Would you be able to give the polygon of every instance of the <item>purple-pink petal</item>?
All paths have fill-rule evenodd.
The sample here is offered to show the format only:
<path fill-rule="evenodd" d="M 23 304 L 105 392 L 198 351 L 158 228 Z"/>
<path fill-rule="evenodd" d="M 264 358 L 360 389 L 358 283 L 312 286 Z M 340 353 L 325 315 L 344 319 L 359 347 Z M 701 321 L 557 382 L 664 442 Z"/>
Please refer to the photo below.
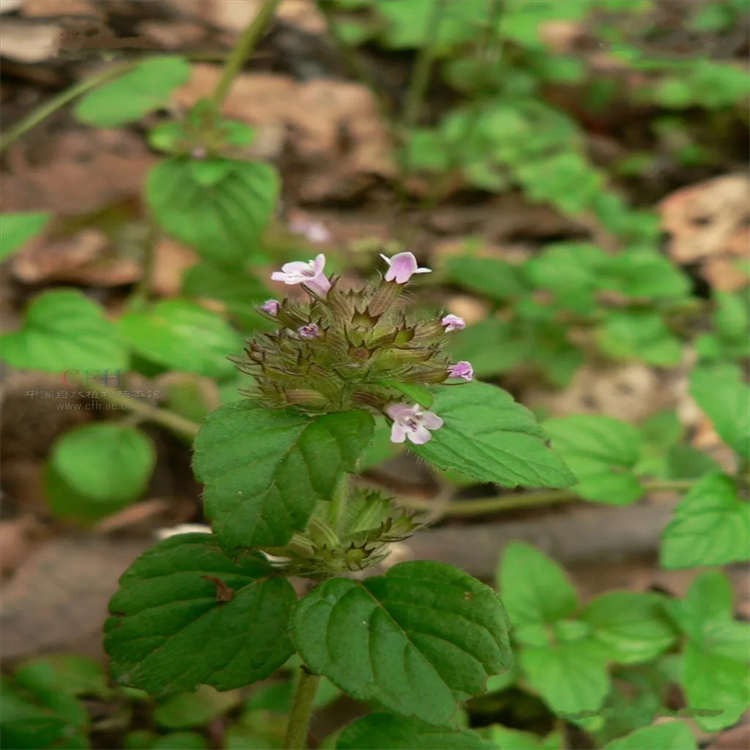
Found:
<path fill-rule="evenodd" d="M 461 361 L 449 367 L 449 376 L 455 378 L 461 378 L 470 382 L 473 378 L 473 366 L 467 361 Z"/>
<path fill-rule="evenodd" d="M 444 316 L 441 320 L 441 324 L 445 327 L 447 333 L 455 330 L 463 330 L 466 326 L 465 320 L 458 316 L 451 314 Z"/>
<path fill-rule="evenodd" d="M 412 275 L 416 273 L 426 273 L 431 272 L 431 269 L 423 268 L 419 268 L 415 256 L 409 252 L 395 254 L 391 259 L 381 253 L 381 257 L 389 264 L 389 268 L 385 276 L 385 281 L 394 281 L 399 284 L 404 284 L 408 282 Z"/>
<path fill-rule="evenodd" d="M 280 304 L 277 300 L 273 299 L 268 299 L 260 308 L 260 309 L 270 315 L 277 315 L 280 305 Z"/>
<path fill-rule="evenodd" d="M 391 428 L 391 442 L 398 443 L 404 443 L 406 436 L 406 426 L 395 420 Z"/>
<path fill-rule="evenodd" d="M 422 414 L 422 419 L 424 424 L 428 429 L 433 430 L 438 429 L 443 426 L 444 422 L 441 418 L 432 412 L 428 411 L 424 411 Z"/>

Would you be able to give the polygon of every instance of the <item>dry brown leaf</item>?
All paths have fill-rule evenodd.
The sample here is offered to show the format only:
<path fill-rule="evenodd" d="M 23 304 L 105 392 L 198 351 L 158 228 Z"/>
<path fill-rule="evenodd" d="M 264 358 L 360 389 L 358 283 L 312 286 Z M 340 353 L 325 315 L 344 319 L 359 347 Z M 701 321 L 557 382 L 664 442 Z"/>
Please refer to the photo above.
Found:
<path fill-rule="evenodd" d="M 159 239 L 155 248 L 155 255 L 152 282 L 152 292 L 158 296 L 171 297 L 177 295 L 182 288 L 182 279 L 184 272 L 198 262 L 198 256 L 194 251 L 168 237 L 164 236 Z"/>
<path fill-rule="evenodd" d="M 26 17 L 46 17 L 69 16 L 87 16 L 95 18 L 103 16 L 103 10 L 87 0 L 23 0 L 21 11 L 22 15 Z"/>
<path fill-rule="evenodd" d="M 746 750 L 750 745 L 750 723 L 745 722 L 740 725 L 723 731 L 717 734 L 707 746 L 705 750 Z"/>
<path fill-rule="evenodd" d="M 205 29 L 196 23 L 172 21 L 144 20 L 136 26 L 139 34 L 146 37 L 166 49 L 180 49 L 204 39 Z"/>
<path fill-rule="evenodd" d="M 166 0 L 166 3 L 187 16 L 198 18 L 233 34 L 239 34 L 247 26 L 258 13 L 263 5 L 263 0 Z"/>
<path fill-rule="evenodd" d="M 2 35 L 0 33 L 0 55 L 14 61 L 24 63 L 36 63 L 55 58 L 59 52 L 61 37 L 61 26 L 53 23 L 35 23 L 15 18 L 10 18 L 3 21 Z"/>
<path fill-rule="evenodd" d="M 316 6 L 316 3 L 311 0 L 282 0 L 276 12 L 276 16 L 280 19 L 306 32 L 314 34 L 321 34 L 325 33 L 327 28 L 325 19 Z"/>
<path fill-rule="evenodd" d="M 170 507 L 170 503 L 164 499 L 153 498 L 128 506 L 120 511 L 101 520 L 96 526 L 96 531 L 103 533 L 108 533 L 135 526 L 140 526 L 147 522 L 153 524 L 155 520 L 166 513 Z"/>
<path fill-rule="evenodd" d="M 2 210 L 8 212 L 44 210 L 63 216 L 86 215 L 126 198 L 134 198 L 141 195 L 146 174 L 159 158 L 148 151 L 140 138 L 124 130 L 82 129 L 65 132 L 57 139 L 50 159 L 43 164 L 33 165 L 14 160 L 14 171 L 0 175 L 0 191 L 2 195 Z"/>
<path fill-rule="evenodd" d="M 666 252 L 679 264 L 701 264 L 703 273 L 707 279 L 714 287 L 723 291 L 734 291 L 749 281 L 747 271 L 741 268 L 738 260 L 747 260 L 750 253 L 750 179 L 743 175 L 731 175 L 716 178 L 676 191 L 662 201 L 659 205 L 663 229 L 671 235 Z"/>
<path fill-rule="evenodd" d="M 0 575 L 5 576 L 12 574 L 17 568 L 31 553 L 45 533 L 45 527 L 35 515 L 25 514 L 20 517 L 0 522 Z"/>

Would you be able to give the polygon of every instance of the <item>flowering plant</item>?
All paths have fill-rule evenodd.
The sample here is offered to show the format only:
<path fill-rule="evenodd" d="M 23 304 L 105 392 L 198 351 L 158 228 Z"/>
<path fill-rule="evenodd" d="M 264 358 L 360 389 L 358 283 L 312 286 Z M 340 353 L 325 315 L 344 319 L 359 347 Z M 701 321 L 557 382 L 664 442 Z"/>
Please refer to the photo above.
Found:
<path fill-rule="evenodd" d="M 565 465 L 549 448 L 531 413 L 495 386 L 472 382 L 473 370 L 469 362 L 452 362 L 444 347 L 465 325 L 455 314 L 419 321 L 409 313 L 401 291 L 414 275 L 426 272 L 408 251 L 387 259 L 386 275 L 358 288 L 325 274 L 325 258 L 287 264 L 271 278 L 303 289 L 308 299 L 267 300 L 259 309 L 277 328 L 255 336 L 236 365 L 253 378 L 244 398 L 210 413 L 195 442 L 194 469 L 205 485 L 204 506 L 213 534 L 187 533 L 165 539 L 131 565 L 113 599 L 105 637 L 117 681 L 158 694 L 193 690 L 202 683 L 224 691 L 265 679 L 297 652 L 304 663 L 290 716 L 286 748 L 304 747 L 316 685 L 322 674 L 358 700 L 372 700 L 389 713 L 370 715 L 399 736 L 415 732 L 457 735 L 465 747 L 483 747 L 481 738 L 457 727 L 458 703 L 485 690 L 487 679 L 509 668 L 511 661 L 506 613 L 496 592 L 455 567 L 430 561 L 401 562 L 376 577 L 359 573 L 386 560 L 391 543 L 408 538 L 420 524 L 382 493 L 351 486 L 349 478 L 372 439 L 376 419 L 389 421 L 392 438 L 435 465 L 506 486 L 565 487 L 575 480 Z M 319 584 L 299 601 L 288 577 L 304 576 Z"/>

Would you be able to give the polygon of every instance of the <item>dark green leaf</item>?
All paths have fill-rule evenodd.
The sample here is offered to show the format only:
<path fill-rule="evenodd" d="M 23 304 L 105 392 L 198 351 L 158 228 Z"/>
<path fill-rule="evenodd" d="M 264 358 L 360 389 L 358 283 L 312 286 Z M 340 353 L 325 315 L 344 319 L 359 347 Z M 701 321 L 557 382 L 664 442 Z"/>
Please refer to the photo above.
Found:
<path fill-rule="evenodd" d="M 577 608 L 578 604 L 576 591 L 564 570 L 555 562 L 535 548 L 522 542 L 512 542 L 507 546 L 500 563 L 498 574 L 498 582 L 501 594 L 513 625 L 517 627 L 529 623 L 551 623 L 570 616 Z"/>
<path fill-rule="evenodd" d="M 553 446 L 580 481 L 574 490 L 587 499 L 617 505 L 625 505 L 633 502 L 641 496 L 642 488 L 633 471 L 640 454 L 640 434 L 634 426 L 611 417 L 599 415 L 574 415 L 569 417 L 547 420 L 544 424 L 544 429 L 551 436 Z"/>
<path fill-rule="evenodd" d="M 194 692 L 179 694 L 166 699 L 154 708 L 153 719 L 156 724 L 167 729 L 182 729 L 202 726 L 232 709 L 240 703 L 242 698 L 241 694 L 238 690 L 219 692 L 208 685 L 200 685 Z"/>
<path fill-rule="evenodd" d="M 150 310 L 127 312 L 120 319 L 120 327 L 125 338 L 138 353 L 150 360 L 177 370 L 213 377 L 227 376 L 234 372 L 234 366 L 226 357 L 240 353 L 242 347 L 241 338 L 219 315 L 189 301 L 180 299 L 170 299 L 157 302 Z"/>
<path fill-rule="evenodd" d="M 106 319 L 102 308 L 76 291 L 48 291 L 35 298 L 25 311 L 23 327 L 18 331 L 2 335 L 2 358 L 13 366 L 22 369 L 34 369 L 53 373 L 74 370 L 76 375 L 84 371 L 108 371 L 125 370 L 128 362 L 127 351 L 115 325 Z"/>
<path fill-rule="evenodd" d="M 17 668 L 14 674 L 14 678 L 18 684 L 29 686 L 33 682 L 43 681 L 59 690 L 71 695 L 103 695 L 107 690 L 107 677 L 101 664 L 93 659 L 79 655 L 55 654 L 48 656 L 37 658 L 24 663 Z"/>
<path fill-rule="evenodd" d="M 209 744 L 206 738 L 196 732 L 173 732 L 159 737 L 149 746 L 149 750 L 208 750 Z"/>
<path fill-rule="evenodd" d="M 406 718 L 386 713 L 374 713 L 359 719 L 348 725 L 339 736 L 335 750 L 402 750 L 406 748 L 413 750 L 494 750 L 495 746 L 492 742 L 484 740 L 475 733 L 465 729 L 453 730 L 432 726 L 413 718 Z"/>
<path fill-rule="evenodd" d="M 197 477 L 206 484 L 204 499 L 206 515 L 215 523 L 215 530 L 227 548 L 278 546 L 287 543 L 294 532 L 305 528 L 317 501 L 331 499 L 335 486 L 343 473 L 355 471 L 357 461 L 369 442 L 374 426 L 374 419 L 364 411 L 340 412 L 313 418 L 291 411 L 270 411 L 247 399 L 222 406 L 209 416 L 195 442 L 194 467 Z"/>
<path fill-rule="evenodd" d="M 675 445 L 666 453 L 665 478 L 677 480 L 690 479 L 697 479 L 708 473 L 720 471 L 721 467 L 712 457 L 688 445 Z"/>
<path fill-rule="evenodd" d="M 187 81 L 190 74 L 190 66 L 183 57 L 171 56 L 143 61 L 132 71 L 121 76 L 112 82 L 98 88 L 79 101 L 75 108 L 76 117 L 82 122 L 101 127 L 115 127 L 140 119 L 147 114 L 166 105 L 173 90 Z"/>
<path fill-rule="evenodd" d="M 726 564 L 750 559 L 750 505 L 740 498 L 735 481 L 727 475 L 716 473 L 704 477 L 692 487 L 675 510 L 674 516 L 664 531 L 660 551 L 661 566 L 668 568 L 684 568 Z"/>
<path fill-rule="evenodd" d="M 492 385 L 474 382 L 455 387 L 441 389 L 431 410 L 444 420 L 444 426 L 432 433 L 432 439 L 424 445 L 409 444 L 409 448 L 426 460 L 443 469 L 453 469 L 483 482 L 493 482 L 503 486 L 556 487 L 568 487 L 574 479 L 565 465 L 545 444 L 544 434 L 529 411 L 518 403 L 506 392 Z"/>
<path fill-rule="evenodd" d="M 488 587 L 452 566 L 430 561 L 398 563 L 386 575 L 363 580 L 335 579 L 324 582 L 298 604 L 293 620 L 293 636 L 301 656 L 314 673 L 323 674 L 343 690 L 359 700 L 375 700 L 389 710 L 439 726 L 452 726 L 456 717 L 457 702 L 483 692 L 488 677 L 510 667 L 507 617 L 499 597 Z"/>
<path fill-rule="evenodd" d="M 193 247 L 209 262 L 235 269 L 244 263 L 257 246 L 261 234 L 273 213 L 279 189 L 278 174 L 269 164 L 226 160 L 231 166 L 223 178 L 212 184 L 199 184 L 193 177 L 193 162 L 190 158 L 176 157 L 163 162 L 150 172 L 147 184 L 148 201 L 160 226 L 177 239 Z"/>
<path fill-rule="evenodd" d="M 29 212 L 27 213 L 5 213 L 0 216 L 0 261 L 3 261 L 41 231 L 53 215 L 48 212 Z"/>
<path fill-rule="evenodd" d="M 286 632 L 296 596 L 290 582 L 274 576 L 264 560 L 247 553 L 234 562 L 222 552 L 215 537 L 207 534 L 182 534 L 166 539 L 137 559 L 120 580 L 120 587 L 110 602 L 110 616 L 105 624 L 105 647 L 110 657 L 112 674 L 123 685 L 140 688 L 154 694 L 192 691 L 200 684 L 208 684 L 219 690 L 230 690 L 268 677 L 288 659 L 293 650 Z"/>

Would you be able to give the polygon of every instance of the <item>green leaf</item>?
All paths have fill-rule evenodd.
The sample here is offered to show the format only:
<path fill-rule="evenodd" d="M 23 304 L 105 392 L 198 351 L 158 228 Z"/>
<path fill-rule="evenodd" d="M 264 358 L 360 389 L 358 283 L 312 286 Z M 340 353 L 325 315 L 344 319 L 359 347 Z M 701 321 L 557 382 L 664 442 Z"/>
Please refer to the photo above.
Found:
<path fill-rule="evenodd" d="M 75 114 L 78 120 L 87 124 L 102 127 L 116 127 L 142 118 L 147 114 L 163 107 L 168 103 L 171 92 L 188 80 L 190 73 L 190 66 L 184 58 L 175 56 L 142 61 L 134 70 L 121 76 L 112 82 L 98 88 L 79 101 L 75 108 Z"/>
<path fill-rule="evenodd" d="M 639 361 L 652 365 L 665 367 L 678 364 L 682 356 L 682 342 L 671 331 L 658 312 L 646 310 L 642 311 L 611 311 L 606 321 L 597 333 L 597 341 L 603 353 L 617 359 Z"/>
<path fill-rule="evenodd" d="M 386 460 L 392 458 L 402 452 L 404 446 L 394 443 L 390 439 L 391 429 L 382 417 L 377 417 L 375 421 L 375 426 L 371 441 L 364 454 L 358 464 L 358 471 L 361 473 L 380 464 Z"/>
<path fill-rule="evenodd" d="M 88 424 L 63 434 L 54 444 L 46 478 L 46 488 L 51 508 L 59 517 L 83 520 L 97 520 L 140 498 L 146 489 L 156 462 L 156 453 L 151 439 L 138 429 L 115 423 Z"/>
<path fill-rule="evenodd" d="M 620 664 L 632 664 L 651 660 L 668 649 L 675 642 L 677 634 L 664 610 L 662 597 L 658 594 L 623 591 L 614 591 L 602 595 L 591 601 L 578 616 L 592 628 L 594 638 L 608 650 L 610 659 Z"/>
<path fill-rule="evenodd" d="M 603 287 L 617 290 L 626 296 L 635 299 L 664 299 L 684 297 L 690 293 L 691 282 L 685 273 L 675 266 L 665 257 L 654 250 L 643 248 L 633 248 L 617 256 L 609 256 L 604 272 L 608 278 L 608 282 Z"/>
<path fill-rule="evenodd" d="M 664 531 L 660 551 L 660 564 L 666 568 L 685 568 L 726 564 L 750 559 L 750 505 L 741 499 L 735 481 L 725 474 L 715 473 L 704 477 L 690 489 L 675 510 L 674 516 Z"/>
<path fill-rule="evenodd" d="M 553 447 L 564 460 L 579 480 L 579 484 L 575 486 L 575 491 L 586 499 L 616 505 L 623 505 L 635 502 L 642 494 L 642 488 L 633 472 L 640 455 L 641 444 L 639 431 L 634 426 L 611 417 L 600 415 L 574 415 L 569 417 L 546 420 L 544 428 L 551 438 Z"/>
<path fill-rule="evenodd" d="M 704 413 L 708 416 L 722 440 L 740 456 L 746 459 L 750 454 L 750 386 L 730 376 L 707 370 L 699 369 L 690 374 L 690 394 Z"/>
<path fill-rule="evenodd" d="M 640 728 L 621 738 L 611 741 L 604 746 L 603 750 L 697 750 L 698 746 L 696 740 L 688 727 L 683 722 L 674 721 L 664 724 Z"/>
<path fill-rule="evenodd" d="M 258 279 L 246 272 L 234 271 L 230 272 L 207 263 L 202 262 L 188 269 L 183 278 L 182 295 L 189 297 L 206 297 L 218 300 L 224 303 L 229 311 L 237 320 L 246 332 L 273 330 L 274 324 L 267 320 L 256 308 L 273 295 Z"/>
<path fill-rule="evenodd" d="M 36 297 L 26 309 L 23 326 L 19 331 L 5 334 L 0 337 L 3 359 L 14 367 L 54 373 L 75 369 L 77 373 L 83 370 L 124 370 L 128 363 L 127 352 L 115 325 L 106 319 L 103 309 L 76 290 L 46 292 Z"/>
<path fill-rule="evenodd" d="M 712 316 L 713 322 L 717 332 L 722 338 L 731 340 L 740 339 L 746 339 L 750 325 L 750 314 L 748 310 L 748 301 L 745 294 L 731 294 L 723 292 L 716 292 L 715 296 L 717 307 Z"/>
<path fill-rule="evenodd" d="M 375 700 L 389 710 L 439 726 L 452 726 L 455 720 L 458 701 L 483 692 L 488 677 L 508 668 L 511 662 L 507 618 L 499 597 L 488 587 L 452 566 L 430 561 L 398 563 L 384 575 L 359 581 L 338 578 L 326 581 L 301 600 L 293 617 L 293 638 L 301 656 L 314 673 L 324 675 L 357 700 Z"/>
<path fill-rule="evenodd" d="M 287 631 L 290 615 L 296 601 L 294 590 L 287 580 L 275 577 L 265 560 L 247 553 L 234 562 L 222 552 L 215 537 L 207 534 L 182 534 L 166 539 L 137 559 L 120 579 L 120 587 L 110 602 L 110 616 L 105 624 L 105 647 L 110 657 L 112 674 L 119 683 L 157 694 L 192 691 L 200 684 L 210 685 L 219 690 L 234 689 L 268 677 L 288 659 L 293 650 Z"/>
<path fill-rule="evenodd" d="M 483 378 L 506 372 L 522 362 L 528 350 L 527 342 L 513 337 L 513 329 L 510 323 L 496 318 L 488 318 L 469 326 L 452 339 L 450 349 L 454 361 L 471 361 L 476 378 Z"/>
<path fill-rule="evenodd" d="M 235 269 L 246 261 L 257 246 L 261 234 L 273 213 L 279 190 L 279 179 L 276 171 L 269 164 L 229 160 L 214 160 L 227 162 L 227 172 L 223 178 L 212 184 L 202 184 L 196 181 L 193 172 L 193 159 L 177 157 L 165 161 L 152 170 L 148 178 L 146 191 L 148 202 L 159 225 L 178 240 L 195 248 L 205 260 L 218 265 Z"/>
<path fill-rule="evenodd" d="M 173 732 L 159 737 L 149 746 L 149 750 L 208 750 L 209 744 L 207 740 L 202 735 L 195 732 Z"/>
<path fill-rule="evenodd" d="M 318 500 L 331 500 L 335 486 L 344 472 L 353 472 L 372 435 L 375 420 L 365 411 L 340 412 L 313 418 L 291 411 L 268 411 L 247 398 L 221 407 L 209 416 L 195 441 L 194 468 L 197 478 L 206 484 L 204 503 L 206 515 L 213 520 L 216 533 L 228 548 L 278 546 L 287 543 L 294 532 L 305 528 Z"/>
<path fill-rule="evenodd" d="M 514 626 L 535 623 L 551 623 L 570 616 L 574 613 L 578 605 L 577 594 L 565 571 L 555 562 L 535 548 L 522 542 L 511 542 L 506 548 L 499 567 L 498 582 L 503 601 Z"/>
<path fill-rule="evenodd" d="M 20 248 L 28 241 L 41 232 L 54 214 L 48 212 L 29 212 L 25 213 L 5 213 L 0 215 L 0 261 L 4 260 Z"/>
<path fill-rule="evenodd" d="M 189 301 L 180 299 L 169 299 L 158 302 L 148 310 L 127 312 L 120 319 L 120 328 L 124 336 L 136 352 L 152 361 L 176 370 L 214 377 L 228 376 L 235 371 L 234 365 L 226 359 L 229 355 L 238 354 L 242 347 L 241 338 L 219 315 Z"/>
<path fill-rule="evenodd" d="M 428 409 L 432 406 L 434 399 L 433 393 L 426 387 L 419 384 L 401 383 L 390 381 L 379 381 L 379 384 L 385 387 L 394 389 L 405 395 L 405 396 L 424 408 Z"/>
<path fill-rule="evenodd" d="M 668 450 L 666 457 L 665 479 L 681 480 L 686 479 L 697 479 L 708 473 L 720 471 L 721 467 L 712 457 L 688 445 L 676 445 Z"/>
<path fill-rule="evenodd" d="M 507 728 L 499 724 L 494 724 L 479 731 L 491 741 L 496 750 L 562 750 L 562 736 L 557 732 L 550 733 L 547 737 L 543 738 L 530 732 Z"/>
<path fill-rule="evenodd" d="M 433 726 L 413 718 L 406 718 L 386 713 L 373 713 L 357 720 L 347 726 L 339 736 L 335 750 L 402 750 L 406 748 L 413 750 L 494 750 L 496 746 L 491 742 L 483 739 L 474 732 L 465 729 L 453 730 Z"/>
<path fill-rule="evenodd" d="M 107 690 L 107 677 L 101 664 L 93 659 L 79 655 L 53 654 L 28 661 L 19 666 L 14 673 L 16 683 L 30 689 L 33 683 L 44 682 L 58 690 L 70 695 L 103 695 Z"/>
<path fill-rule="evenodd" d="M 560 643 L 549 647 L 526 647 L 521 650 L 520 657 L 521 666 L 528 679 L 528 683 L 557 714 L 575 720 L 582 718 L 581 713 L 599 710 L 610 688 L 606 651 L 597 642 L 584 638 L 578 640 Z"/>
<path fill-rule="evenodd" d="M 518 267 L 506 261 L 486 258 L 459 257 L 448 260 L 446 271 L 448 280 L 471 291 L 481 294 L 491 300 L 502 302 L 525 293 L 528 289 L 522 278 Z"/>
<path fill-rule="evenodd" d="M 242 695 L 237 691 L 218 692 L 208 685 L 200 685 L 194 692 L 179 694 L 166 699 L 154 708 L 153 719 L 158 726 L 168 729 L 180 729 L 203 726 L 241 703 Z"/>
<path fill-rule="evenodd" d="M 454 387 L 441 389 L 436 396 L 432 410 L 444 420 L 444 426 L 432 433 L 432 439 L 424 445 L 408 445 L 410 450 L 442 469 L 453 469 L 483 482 L 493 482 L 503 486 L 568 487 L 574 478 L 560 458 L 545 446 L 545 437 L 530 411 L 514 401 L 508 393 L 494 386 L 482 383 L 473 382 Z"/>

